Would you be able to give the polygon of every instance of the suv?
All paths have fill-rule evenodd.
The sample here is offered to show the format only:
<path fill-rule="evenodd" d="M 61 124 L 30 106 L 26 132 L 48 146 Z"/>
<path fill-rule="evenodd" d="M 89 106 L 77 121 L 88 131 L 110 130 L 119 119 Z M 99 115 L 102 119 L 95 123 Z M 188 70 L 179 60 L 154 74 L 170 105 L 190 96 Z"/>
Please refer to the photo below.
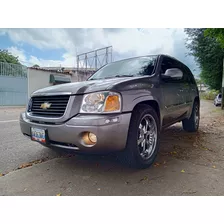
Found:
<path fill-rule="evenodd" d="M 37 91 L 33 93 L 27 106 L 26 112 L 20 115 L 20 124 L 22 133 L 32 139 L 50 148 L 71 149 L 78 153 L 96 153 L 119 152 L 119 156 L 123 161 L 132 166 L 139 168 L 145 168 L 150 166 L 154 161 L 159 150 L 160 134 L 161 130 L 177 122 L 182 121 L 183 129 L 189 132 L 196 132 L 199 126 L 200 112 L 200 102 L 198 89 L 193 75 L 188 67 L 174 58 L 164 55 L 150 55 L 152 56 L 137 57 L 114 62 L 106 65 L 101 68 L 85 81 L 48 87 Z"/>

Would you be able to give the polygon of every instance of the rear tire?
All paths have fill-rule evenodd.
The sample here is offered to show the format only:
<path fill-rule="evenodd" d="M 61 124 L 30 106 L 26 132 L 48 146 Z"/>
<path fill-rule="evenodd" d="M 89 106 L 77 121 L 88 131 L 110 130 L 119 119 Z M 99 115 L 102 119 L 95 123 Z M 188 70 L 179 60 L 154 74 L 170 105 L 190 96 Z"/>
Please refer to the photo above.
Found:
<path fill-rule="evenodd" d="M 148 167 L 152 165 L 158 153 L 159 148 L 160 132 L 160 128 L 158 115 L 152 107 L 147 105 L 139 105 L 134 110 L 131 118 L 126 147 L 126 149 L 121 153 L 119 157 L 122 161 L 122 162 L 131 167 L 143 169 Z"/>
<path fill-rule="evenodd" d="M 195 132 L 197 131 L 199 127 L 200 115 L 200 105 L 198 101 L 195 101 L 193 106 L 191 115 L 189 119 L 184 119 L 182 122 L 183 129 L 188 132 Z"/>

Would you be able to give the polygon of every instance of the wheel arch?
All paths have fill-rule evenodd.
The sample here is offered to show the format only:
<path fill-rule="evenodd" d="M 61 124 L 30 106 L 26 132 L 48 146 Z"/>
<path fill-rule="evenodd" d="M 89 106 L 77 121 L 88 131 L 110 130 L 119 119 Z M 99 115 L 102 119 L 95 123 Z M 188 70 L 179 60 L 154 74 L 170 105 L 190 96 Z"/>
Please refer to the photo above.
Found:
<path fill-rule="evenodd" d="M 187 118 L 188 118 L 191 116 L 193 109 L 195 101 L 196 102 L 198 102 L 199 103 L 199 107 L 200 109 L 200 97 L 199 96 L 195 96 L 193 102 L 192 100 L 191 106 L 188 112 Z"/>
<path fill-rule="evenodd" d="M 142 105 L 146 105 L 150 106 L 154 109 L 157 114 L 158 115 L 160 128 L 161 128 L 161 116 L 159 103 L 154 99 L 149 99 L 151 100 L 144 100 L 137 103 L 135 105 L 133 108 L 134 111 L 138 106 Z"/>
<path fill-rule="evenodd" d="M 194 98 L 194 102 L 198 102 L 200 107 L 200 98 L 201 97 L 197 96 Z"/>

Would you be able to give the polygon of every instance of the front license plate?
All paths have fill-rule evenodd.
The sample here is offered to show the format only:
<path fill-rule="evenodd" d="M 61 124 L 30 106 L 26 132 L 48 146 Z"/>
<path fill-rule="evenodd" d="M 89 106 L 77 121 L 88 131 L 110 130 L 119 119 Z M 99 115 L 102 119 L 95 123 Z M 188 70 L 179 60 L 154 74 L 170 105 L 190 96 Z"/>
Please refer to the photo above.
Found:
<path fill-rule="evenodd" d="M 34 141 L 43 142 L 41 143 L 46 143 L 46 137 L 45 130 L 43 129 L 36 128 L 32 127 L 31 130 L 31 139 Z"/>

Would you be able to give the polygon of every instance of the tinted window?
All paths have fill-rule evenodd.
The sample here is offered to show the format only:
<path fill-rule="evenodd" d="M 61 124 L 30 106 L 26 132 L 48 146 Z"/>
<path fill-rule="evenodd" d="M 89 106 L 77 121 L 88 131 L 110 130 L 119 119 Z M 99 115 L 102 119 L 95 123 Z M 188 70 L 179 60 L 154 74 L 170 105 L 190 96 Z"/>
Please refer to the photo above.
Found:
<path fill-rule="evenodd" d="M 161 64 L 161 74 L 165 74 L 165 73 L 167 69 L 176 68 L 180 69 L 183 73 L 184 75 L 182 64 L 177 61 L 173 59 L 168 57 L 164 57 Z M 184 78 L 183 76 L 183 79 L 179 80 L 170 80 L 170 82 L 183 82 Z"/>
<path fill-rule="evenodd" d="M 183 73 L 187 73 L 185 75 L 187 79 L 188 82 L 194 84 L 196 84 L 194 77 L 190 70 L 187 66 L 183 66 L 185 67 L 185 72 Z"/>
<path fill-rule="evenodd" d="M 161 68 L 161 74 L 165 74 L 165 73 L 167 69 L 176 68 L 176 64 L 175 61 L 174 61 L 171 59 L 167 57 L 164 57 L 162 61 Z"/>
<path fill-rule="evenodd" d="M 129 59 L 124 60 L 115 62 L 108 64 L 97 71 L 94 75 L 89 78 L 89 80 L 103 79 L 110 78 L 118 77 L 131 76 L 142 76 L 149 75 L 149 76 L 153 74 L 155 67 L 157 56 L 148 56 L 144 57 L 141 57 Z"/>

